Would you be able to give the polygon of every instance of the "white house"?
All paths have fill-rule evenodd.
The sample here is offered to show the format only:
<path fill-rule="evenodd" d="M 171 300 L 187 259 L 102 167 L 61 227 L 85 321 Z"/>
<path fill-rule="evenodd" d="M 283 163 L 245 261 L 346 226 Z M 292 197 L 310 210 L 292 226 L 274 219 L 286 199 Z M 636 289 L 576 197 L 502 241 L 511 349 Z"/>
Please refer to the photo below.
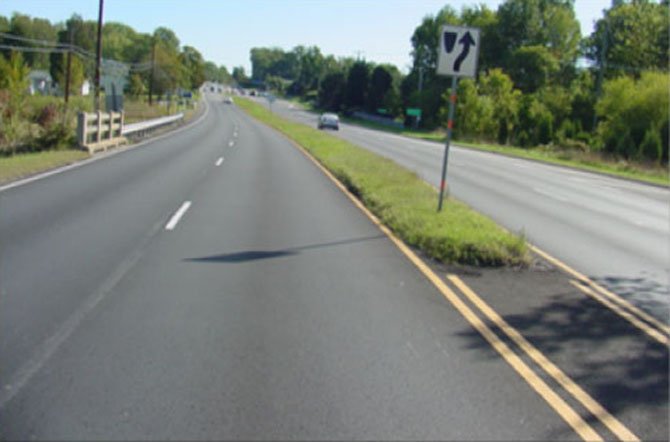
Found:
<path fill-rule="evenodd" d="M 29 91 L 31 95 L 39 94 L 44 95 L 52 94 L 51 93 L 53 89 L 53 80 L 51 76 L 47 71 L 41 70 L 34 70 L 29 73 L 28 77 L 30 82 L 29 87 Z"/>
<path fill-rule="evenodd" d="M 87 78 L 82 84 L 81 89 L 81 95 L 83 96 L 87 96 L 90 94 L 91 88 L 91 84 Z"/>

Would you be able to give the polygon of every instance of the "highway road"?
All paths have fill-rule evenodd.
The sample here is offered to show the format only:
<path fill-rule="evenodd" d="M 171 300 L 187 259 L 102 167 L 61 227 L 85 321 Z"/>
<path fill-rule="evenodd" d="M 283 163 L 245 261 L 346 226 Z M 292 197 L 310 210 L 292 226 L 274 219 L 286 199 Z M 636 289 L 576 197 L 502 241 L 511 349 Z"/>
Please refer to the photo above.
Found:
<path fill-rule="evenodd" d="M 472 337 L 472 327 L 381 231 L 321 171 L 285 139 L 212 96 L 203 120 L 181 131 L 61 173 L 0 191 L 0 440 L 282 439 L 576 440 L 578 434 L 479 336 Z M 635 431 L 661 438 L 668 422 L 640 420 Z"/>
<path fill-rule="evenodd" d="M 667 323 L 670 318 L 670 190 L 590 173 L 456 147 L 450 150 L 448 181 L 451 195 L 490 217 L 511 231 L 521 232 L 535 245 Z M 384 156 L 415 172 L 430 184 L 439 187 L 444 145 L 438 143 L 414 139 L 343 123 L 339 132 L 332 133 L 357 145 Z M 290 102 L 279 100 L 273 104 L 273 110 L 286 117 L 316 128 L 316 115 L 301 109 Z"/>
<path fill-rule="evenodd" d="M 500 359 L 486 359 L 447 337 L 468 329 L 467 324 L 390 241 L 312 164 L 288 142 L 231 107 L 213 100 L 205 120 L 187 130 L 90 164 L 0 193 L 1 257 L 0 358 L 3 362 L 0 395 L 0 439 L 161 439 L 520 439 L 575 438 L 574 432 Z"/>

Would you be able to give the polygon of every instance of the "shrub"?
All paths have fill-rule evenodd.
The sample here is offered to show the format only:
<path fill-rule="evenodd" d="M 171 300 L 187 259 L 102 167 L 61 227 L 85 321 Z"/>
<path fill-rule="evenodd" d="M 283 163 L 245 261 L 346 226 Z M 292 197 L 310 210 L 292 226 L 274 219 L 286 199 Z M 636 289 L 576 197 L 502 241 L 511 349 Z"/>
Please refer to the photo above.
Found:
<path fill-rule="evenodd" d="M 622 77 L 611 80 L 604 84 L 602 97 L 596 105 L 596 112 L 601 119 L 597 130 L 600 141 L 606 151 L 615 153 L 630 158 L 636 157 L 641 154 L 647 159 L 658 161 L 658 151 L 649 144 L 644 150 L 639 147 L 651 127 L 662 128 L 669 118 L 669 98 L 670 78 L 667 73 L 653 72 L 643 72 L 639 80 L 628 77 Z M 653 156 L 647 158 L 646 153 Z"/>
<path fill-rule="evenodd" d="M 662 144 L 660 131 L 653 123 L 650 128 L 646 132 L 642 142 L 639 147 L 639 151 L 638 155 L 643 158 L 649 159 L 655 162 L 660 163 L 662 159 Z"/>
<path fill-rule="evenodd" d="M 54 104 L 49 104 L 41 108 L 36 117 L 36 123 L 40 125 L 43 128 L 47 128 L 52 125 L 56 118 L 58 114 L 58 107 Z"/>

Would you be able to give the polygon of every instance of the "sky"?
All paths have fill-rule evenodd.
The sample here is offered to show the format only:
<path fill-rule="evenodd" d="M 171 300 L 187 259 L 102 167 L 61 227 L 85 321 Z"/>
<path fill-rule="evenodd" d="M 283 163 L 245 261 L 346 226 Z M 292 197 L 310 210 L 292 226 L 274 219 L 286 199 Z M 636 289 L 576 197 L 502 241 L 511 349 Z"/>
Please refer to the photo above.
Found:
<path fill-rule="evenodd" d="M 248 74 L 252 71 L 248 53 L 252 47 L 278 47 L 288 51 L 297 45 L 318 46 L 324 55 L 360 57 L 377 63 L 392 63 L 406 73 L 410 65 L 411 35 L 426 15 L 433 15 L 448 3 L 459 12 L 464 5 L 485 4 L 494 11 L 503 0 L 248 0 L 104 0 L 104 21 L 114 21 L 127 24 L 139 32 L 150 33 L 159 26 L 166 26 L 174 31 L 183 45 L 193 46 L 201 52 L 205 59 L 227 67 L 230 72 L 234 66 L 243 66 Z M 53 23 L 62 22 L 75 13 L 88 20 L 97 20 L 99 0 L 0 0 L 0 15 L 8 17 L 15 12 L 48 19 Z M 591 34 L 594 23 L 611 4 L 611 0 L 575 0 L 575 10 L 583 35 Z"/>

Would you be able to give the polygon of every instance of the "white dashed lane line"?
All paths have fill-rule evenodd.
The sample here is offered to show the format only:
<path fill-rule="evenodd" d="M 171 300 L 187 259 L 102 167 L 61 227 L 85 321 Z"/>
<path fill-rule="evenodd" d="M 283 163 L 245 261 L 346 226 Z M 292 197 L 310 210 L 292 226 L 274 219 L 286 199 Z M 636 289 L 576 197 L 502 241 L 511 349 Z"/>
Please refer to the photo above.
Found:
<path fill-rule="evenodd" d="M 173 230 L 177 225 L 183 216 L 191 206 L 191 201 L 185 201 L 175 214 L 171 218 L 167 224 L 166 223 L 165 229 L 169 231 Z"/>

